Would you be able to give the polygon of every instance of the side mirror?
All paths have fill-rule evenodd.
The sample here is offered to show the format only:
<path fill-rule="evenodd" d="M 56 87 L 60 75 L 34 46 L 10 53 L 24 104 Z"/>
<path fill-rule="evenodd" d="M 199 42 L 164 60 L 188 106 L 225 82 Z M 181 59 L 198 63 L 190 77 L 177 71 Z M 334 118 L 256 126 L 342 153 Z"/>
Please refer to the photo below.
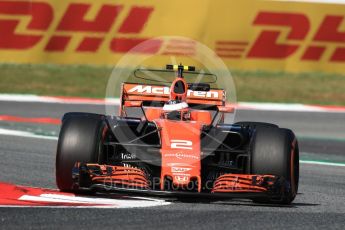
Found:
<path fill-rule="evenodd" d="M 188 85 L 188 89 L 194 91 L 210 91 L 210 85 L 206 83 L 189 83 Z"/>
<path fill-rule="evenodd" d="M 233 106 L 228 105 L 224 106 L 217 106 L 219 112 L 226 113 L 233 113 L 235 111 L 235 107 Z"/>
<path fill-rule="evenodd" d="M 141 101 L 125 101 L 123 105 L 124 105 L 125 109 L 127 107 L 133 107 L 131 108 L 135 107 L 140 108 L 143 114 L 146 121 L 147 121 L 147 118 L 144 110 L 142 106 L 143 104 L 143 102 Z"/>
<path fill-rule="evenodd" d="M 125 101 L 124 104 L 125 107 L 142 107 L 142 101 Z"/>

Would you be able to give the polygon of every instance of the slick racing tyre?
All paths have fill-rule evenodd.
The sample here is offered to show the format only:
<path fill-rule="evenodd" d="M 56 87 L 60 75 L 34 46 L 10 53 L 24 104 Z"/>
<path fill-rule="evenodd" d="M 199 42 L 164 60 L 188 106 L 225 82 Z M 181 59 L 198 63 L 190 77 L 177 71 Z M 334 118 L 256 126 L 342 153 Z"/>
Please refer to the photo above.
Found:
<path fill-rule="evenodd" d="M 287 194 L 283 195 L 280 200 L 260 199 L 253 200 L 256 202 L 286 204 L 290 204 L 294 199 L 298 191 L 299 173 L 299 151 L 297 139 L 292 131 L 288 129 L 262 127 L 257 129 L 254 135 L 253 144 L 251 154 L 251 174 L 260 174 L 281 176 L 285 178 L 289 188 Z"/>
<path fill-rule="evenodd" d="M 63 191 L 74 191 L 72 179 L 72 168 L 76 162 L 93 163 L 101 163 L 104 138 L 107 128 L 105 121 L 102 119 L 101 115 L 82 113 L 78 113 L 77 115 L 67 116 L 70 114 L 65 115 L 62 124 L 58 141 L 56 160 L 56 182 L 59 189 Z"/>

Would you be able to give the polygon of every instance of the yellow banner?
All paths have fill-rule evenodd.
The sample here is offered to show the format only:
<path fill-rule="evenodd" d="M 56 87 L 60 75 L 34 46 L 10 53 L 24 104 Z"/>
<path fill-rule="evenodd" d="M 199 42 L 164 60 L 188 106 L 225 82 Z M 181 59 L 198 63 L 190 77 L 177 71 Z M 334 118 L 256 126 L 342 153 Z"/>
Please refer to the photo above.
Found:
<path fill-rule="evenodd" d="M 114 65 L 130 50 L 137 45 L 146 41 L 146 47 L 140 47 L 134 50 L 134 55 L 145 56 L 153 55 L 149 62 L 152 65 L 162 65 L 169 61 L 173 55 L 180 61 L 189 56 L 197 55 L 198 47 L 196 43 L 173 37 L 166 39 L 158 38 L 162 36 L 184 36 L 203 43 L 215 51 L 231 69 L 289 71 L 305 71 L 344 72 L 345 56 L 345 5 L 275 1 L 261 1 L 197 0 L 179 1 L 143 0 L 139 1 L 125 0 L 64 0 L 36 0 L 32 1 L 0 0 L 0 62 Z"/>

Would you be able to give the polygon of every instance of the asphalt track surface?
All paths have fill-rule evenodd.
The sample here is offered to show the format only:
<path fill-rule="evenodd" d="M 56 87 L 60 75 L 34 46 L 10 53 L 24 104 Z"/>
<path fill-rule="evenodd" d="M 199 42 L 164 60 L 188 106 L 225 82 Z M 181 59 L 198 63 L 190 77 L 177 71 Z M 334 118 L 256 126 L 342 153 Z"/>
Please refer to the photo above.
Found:
<path fill-rule="evenodd" d="M 84 209 L 62 208 L 0 208 L 0 229 L 44 228 L 69 229 L 75 228 L 112 229 L 275 229 L 344 229 L 345 223 L 345 167 L 310 164 L 301 164 L 301 170 L 299 194 L 292 205 L 286 206 L 273 206 L 256 204 L 245 200 L 237 200 L 217 202 L 202 201 L 174 202 L 170 205 L 147 208 L 115 209 L 98 209 L 88 208 Z M 302 158 L 319 161 L 345 162 L 345 113 L 316 113 L 264 111 L 242 111 L 236 113 L 236 120 L 249 120 L 264 121 L 276 123 L 282 127 L 289 127 L 295 131 L 299 139 Z M 43 139 L 0 135 L 0 181 L 23 185 L 51 188 L 56 188 L 54 175 L 56 140 L 49 140 Z M 70 111 L 79 111 L 104 113 L 104 106 L 98 105 L 77 105 L 33 103 L 0 102 L 0 115 L 8 115 L 30 117 L 61 117 L 63 113 Z M 0 122 L 0 127 L 15 129 L 27 129 L 57 134 L 59 127 L 52 125 L 30 124 L 19 124 L 8 122 Z"/>

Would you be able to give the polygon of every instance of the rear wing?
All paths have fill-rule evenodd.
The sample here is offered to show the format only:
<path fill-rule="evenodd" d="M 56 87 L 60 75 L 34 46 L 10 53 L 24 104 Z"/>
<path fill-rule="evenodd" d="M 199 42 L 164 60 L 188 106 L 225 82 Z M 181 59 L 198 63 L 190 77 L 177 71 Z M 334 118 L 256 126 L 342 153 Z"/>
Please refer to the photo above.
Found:
<path fill-rule="evenodd" d="M 129 83 L 123 83 L 121 89 L 121 107 L 127 103 L 125 102 L 133 102 L 137 101 L 145 104 L 145 102 L 161 102 L 163 103 L 169 100 L 170 91 L 170 87 L 166 86 L 158 85 L 152 85 Z M 208 91 L 196 91 L 188 90 L 187 95 L 187 103 L 190 104 L 210 105 L 219 106 L 224 106 L 225 104 L 226 95 L 225 90 L 221 89 L 211 89 Z"/>

